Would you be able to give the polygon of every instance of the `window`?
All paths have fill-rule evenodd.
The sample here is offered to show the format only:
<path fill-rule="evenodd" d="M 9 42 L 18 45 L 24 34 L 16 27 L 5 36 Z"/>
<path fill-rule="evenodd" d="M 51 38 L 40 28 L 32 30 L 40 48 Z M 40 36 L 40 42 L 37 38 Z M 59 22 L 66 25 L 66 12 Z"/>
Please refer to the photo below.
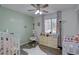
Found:
<path fill-rule="evenodd" d="M 51 19 L 47 19 L 46 21 L 45 19 L 45 33 L 50 33 L 51 31 Z"/>
<path fill-rule="evenodd" d="M 45 22 L 45 33 L 50 33 L 51 31 L 52 34 L 56 34 L 56 19 L 46 19 Z"/>
<path fill-rule="evenodd" d="M 57 25 L 56 21 L 57 23 L 56 19 L 52 19 L 52 33 L 55 34 L 56 34 L 56 23 Z"/>

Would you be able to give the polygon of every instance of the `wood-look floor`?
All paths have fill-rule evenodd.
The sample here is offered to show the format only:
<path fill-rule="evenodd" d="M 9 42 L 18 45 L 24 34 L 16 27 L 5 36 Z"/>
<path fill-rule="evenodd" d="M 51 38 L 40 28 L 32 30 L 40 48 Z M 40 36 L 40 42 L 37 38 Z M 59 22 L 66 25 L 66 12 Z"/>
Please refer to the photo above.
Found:
<path fill-rule="evenodd" d="M 40 45 L 38 44 L 36 45 L 33 47 L 29 44 L 24 44 L 26 45 L 22 45 L 20 48 L 20 54 L 23 55 L 28 55 L 28 53 L 24 52 L 22 49 L 24 48 L 29 49 L 36 47 L 36 46 L 39 45 L 40 49 L 46 53 L 48 54 L 46 55 L 61 55 L 62 53 L 62 51 L 60 49 L 52 48 L 42 45 Z"/>
<path fill-rule="evenodd" d="M 40 49 L 46 53 L 48 54 L 46 55 L 61 55 L 62 54 L 62 50 L 61 50 L 57 48 L 51 48 L 43 45 L 39 45 Z"/>

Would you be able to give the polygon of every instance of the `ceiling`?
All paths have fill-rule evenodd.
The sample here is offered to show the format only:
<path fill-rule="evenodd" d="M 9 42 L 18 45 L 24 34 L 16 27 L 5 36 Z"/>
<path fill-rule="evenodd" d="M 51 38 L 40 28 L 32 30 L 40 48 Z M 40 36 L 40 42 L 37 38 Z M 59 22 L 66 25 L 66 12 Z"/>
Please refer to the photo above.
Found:
<path fill-rule="evenodd" d="M 2 4 L 2 7 L 5 7 L 11 9 L 15 11 L 21 12 L 21 13 L 30 15 L 31 16 L 37 16 L 33 13 L 36 11 L 28 11 L 26 10 L 36 9 L 29 4 Z M 59 10 L 64 10 L 72 8 L 73 8 L 77 5 L 71 4 L 48 4 L 50 5 L 46 8 L 44 8 L 44 10 L 48 10 L 48 14 L 51 14 Z M 44 14 L 46 14 L 45 12 Z"/>

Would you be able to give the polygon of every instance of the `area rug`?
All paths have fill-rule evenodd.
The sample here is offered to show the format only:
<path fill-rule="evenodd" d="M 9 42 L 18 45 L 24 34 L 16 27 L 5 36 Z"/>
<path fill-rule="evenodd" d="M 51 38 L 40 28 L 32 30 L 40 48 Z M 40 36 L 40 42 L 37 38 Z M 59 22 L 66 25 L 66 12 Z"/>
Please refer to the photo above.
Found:
<path fill-rule="evenodd" d="M 35 46 L 37 47 L 29 49 L 24 48 L 23 51 L 27 52 L 29 56 L 30 55 L 48 55 L 40 49 L 39 46 Z"/>

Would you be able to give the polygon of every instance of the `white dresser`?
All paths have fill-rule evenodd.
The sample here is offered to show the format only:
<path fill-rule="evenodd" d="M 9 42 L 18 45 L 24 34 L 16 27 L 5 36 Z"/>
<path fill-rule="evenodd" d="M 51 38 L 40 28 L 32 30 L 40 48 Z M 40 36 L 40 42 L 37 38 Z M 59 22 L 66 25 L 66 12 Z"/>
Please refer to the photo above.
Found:
<path fill-rule="evenodd" d="M 39 43 L 46 46 L 53 48 L 57 48 L 57 39 L 52 36 L 47 36 L 49 37 L 45 36 L 41 35 L 43 36 L 40 36 L 40 38 Z"/>

